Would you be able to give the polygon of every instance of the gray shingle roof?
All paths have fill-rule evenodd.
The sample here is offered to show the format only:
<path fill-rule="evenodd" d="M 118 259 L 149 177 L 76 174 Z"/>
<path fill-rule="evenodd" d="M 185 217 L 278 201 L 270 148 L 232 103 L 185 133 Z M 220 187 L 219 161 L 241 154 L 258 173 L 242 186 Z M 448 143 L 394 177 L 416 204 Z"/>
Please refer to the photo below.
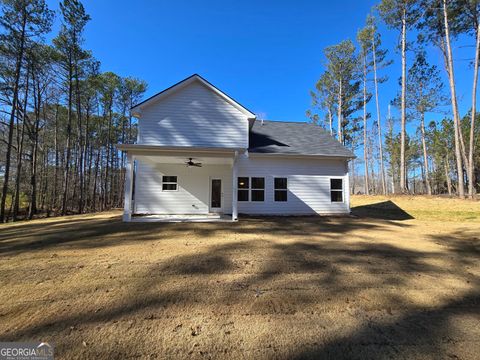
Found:
<path fill-rule="evenodd" d="M 349 150 L 337 141 L 327 132 L 319 126 L 310 123 L 298 122 L 264 121 L 256 120 L 249 136 L 249 152 L 255 153 L 313 155 L 352 158 L 356 156 Z"/>

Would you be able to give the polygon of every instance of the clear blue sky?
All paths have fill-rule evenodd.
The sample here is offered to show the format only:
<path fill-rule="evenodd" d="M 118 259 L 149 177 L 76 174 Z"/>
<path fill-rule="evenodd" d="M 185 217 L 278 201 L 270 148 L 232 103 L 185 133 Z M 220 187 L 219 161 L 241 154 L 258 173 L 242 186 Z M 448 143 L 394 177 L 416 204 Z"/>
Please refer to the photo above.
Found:
<path fill-rule="evenodd" d="M 280 0 L 244 1 L 171 1 L 83 0 L 85 7 L 92 19 L 88 24 L 85 33 L 85 48 L 92 50 L 95 57 L 102 62 L 102 71 L 112 71 L 123 76 L 133 76 L 147 80 L 149 87 L 147 97 L 194 73 L 198 73 L 256 113 L 264 113 L 269 120 L 306 121 L 305 111 L 310 105 L 309 93 L 322 71 L 324 48 L 347 38 L 354 40 L 358 29 L 364 25 L 366 15 L 377 1 L 362 0 L 326 1 L 284 1 Z M 395 62 L 387 71 L 390 80 L 381 87 L 382 117 L 386 115 L 387 104 L 395 95 L 398 90 L 398 79 L 400 75 L 400 61 L 394 49 L 398 36 L 396 32 L 387 30 L 381 25 L 384 42 Z M 471 40 L 458 43 L 455 49 L 460 107 L 463 113 L 469 108 L 471 85 L 471 69 L 463 59 L 472 57 L 473 49 L 461 46 L 472 44 Z M 432 47 L 429 51 L 431 61 L 438 63 L 443 73 L 440 53 Z M 50 8 L 58 10 L 58 1 L 49 1 Z M 373 101 L 370 105 L 370 112 L 374 111 Z M 431 114 L 430 118 L 441 117 Z"/>

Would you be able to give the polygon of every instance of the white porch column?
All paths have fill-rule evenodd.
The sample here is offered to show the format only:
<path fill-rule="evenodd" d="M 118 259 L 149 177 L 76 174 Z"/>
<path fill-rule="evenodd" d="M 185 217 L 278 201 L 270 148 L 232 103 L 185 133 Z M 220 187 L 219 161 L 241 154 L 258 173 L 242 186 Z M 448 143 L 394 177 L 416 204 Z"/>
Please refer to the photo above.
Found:
<path fill-rule="evenodd" d="M 124 207 L 123 222 L 127 222 L 131 221 L 132 209 L 132 203 L 133 183 L 133 179 L 134 163 L 133 165 L 134 158 L 132 154 L 127 152 L 126 163 L 125 186 L 124 203 Z"/>
<path fill-rule="evenodd" d="M 346 163 L 346 172 L 344 186 L 345 201 L 347 205 L 348 210 L 349 214 L 351 212 L 350 207 L 350 193 L 351 191 L 350 186 L 350 182 L 349 175 L 350 177 L 349 166 L 349 162 L 348 160 L 344 163 Z"/>
<path fill-rule="evenodd" d="M 237 221 L 238 219 L 238 185 L 237 181 L 238 173 L 238 164 L 237 160 L 238 156 L 238 151 L 235 151 L 232 168 L 232 221 Z"/>

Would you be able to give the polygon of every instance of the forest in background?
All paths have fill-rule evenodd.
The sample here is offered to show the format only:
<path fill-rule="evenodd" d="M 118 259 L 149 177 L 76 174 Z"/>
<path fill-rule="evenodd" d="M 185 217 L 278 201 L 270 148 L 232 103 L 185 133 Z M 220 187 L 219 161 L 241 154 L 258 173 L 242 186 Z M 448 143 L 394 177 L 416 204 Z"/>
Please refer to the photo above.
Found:
<path fill-rule="evenodd" d="M 64 0 L 59 4 L 59 14 L 48 8 L 45 0 L 2 0 L 0 23 L 0 154 L 0 171 L 3 175 L 0 209 L 0 222 L 34 217 L 39 211 L 47 216 L 100 211 L 122 206 L 123 201 L 125 155 L 115 149 L 117 143 L 133 143 L 136 139 L 136 122 L 130 114 L 130 108 L 141 99 L 148 86 L 145 81 L 131 77 L 121 77 L 113 72 L 100 72 L 100 63 L 89 50 L 84 48 L 83 31 L 90 18 L 79 0 Z M 61 28 L 50 43 L 45 42 L 46 35 L 50 34 L 55 15 L 61 16 Z"/>
<path fill-rule="evenodd" d="M 377 194 L 446 194 L 474 198 L 479 188 L 480 153 L 479 149 L 480 135 L 476 105 L 480 42 L 480 2 L 476 0 L 381 0 L 368 15 L 363 28 L 359 29 L 355 42 L 346 40 L 324 49 L 325 69 L 312 92 L 312 107 L 307 110 L 307 116 L 314 122 L 322 126 L 345 145 L 357 153 L 362 152 L 362 156 L 351 162 L 351 189 L 352 193 Z M 470 112 L 463 114 L 459 112 L 455 72 L 461 66 L 467 66 L 471 72 L 471 93 Z M 398 95 L 393 99 L 382 98 L 382 84 L 386 81 L 385 70 L 393 66 L 401 67 L 401 75 L 398 86 Z M 470 40 L 471 57 L 467 63 L 456 62 L 454 50 L 460 38 Z M 398 35 L 398 44 L 383 44 L 379 28 L 380 21 Z M 443 60 L 443 70 L 431 64 L 426 49 L 434 47 Z M 438 114 L 438 120 L 426 123 L 425 116 L 430 113 Z M 391 106 L 399 110 L 400 118 L 396 119 L 391 116 Z M 381 110 L 388 101 L 388 114 L 382 114 Z M 411 124 L 412 131 L 407 131 L 407 123 Z M 387 48 L 395 48 L 391 53 Z"/>

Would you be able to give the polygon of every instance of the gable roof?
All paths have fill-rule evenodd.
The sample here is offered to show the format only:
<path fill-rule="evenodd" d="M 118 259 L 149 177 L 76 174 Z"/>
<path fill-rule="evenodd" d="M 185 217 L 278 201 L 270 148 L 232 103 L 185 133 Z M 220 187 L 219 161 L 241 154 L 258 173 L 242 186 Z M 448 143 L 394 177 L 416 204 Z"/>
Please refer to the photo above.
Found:
<path fill-rule="evenodd" d="M 196 81 L 199 82 L 212 91 L 221 97 L 251 119 L 256 118 L 256 115 L 238 102 L 228 95 L 216 87 L 198 74 L 194 74 L 177 83 L 137 104 L 130 109 L 133 111 L 138 110 L 155 102 Z"/>
<path fill-rule="evenodd" d="M 332 137 L 329 133 L 319 126 L 311 123 L 297 122 L 267 121 L 261 121 L 257 120 L 250 131 L 249 138 L 249 152 L 262 154 L 309 155 L 332 157 L 355 158 L 355 154 L 348 149 Z"/>

